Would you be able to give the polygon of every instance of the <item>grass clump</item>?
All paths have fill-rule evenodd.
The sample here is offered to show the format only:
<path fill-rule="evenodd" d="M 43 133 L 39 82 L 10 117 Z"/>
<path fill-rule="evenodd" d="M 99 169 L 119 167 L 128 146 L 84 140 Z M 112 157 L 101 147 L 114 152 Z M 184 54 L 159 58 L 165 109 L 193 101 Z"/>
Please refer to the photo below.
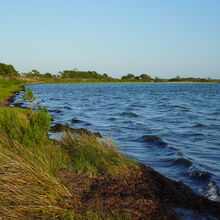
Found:
<path fill-rule="evenodd" d="M 98 172 L 100 173 L 104 172 L 114 176 L 118 176 L 122 175 L 123 176 L 130 173 L 131 169 L 137 166 L 136 163 L 123 154 L 118 151 L 116 146 L 111 138 L 102 140 L 104 139 L 99 138 L 94 135 L 82 134 L 80 135 L 70 131 L 65 131 L 61 142 L 61 146 L 67 151 L 72 161 L 73 167 L 75 170 L 80 172 L 85 173 L 91 176 L 95 176 Z"/>
<path fill-rule="evenodd" d="M 3 108 L 1 109 L 0 110 L 0 130 L 6 133 L 11 139 L 16 140 L 20 143 L 26 146 L 30 146 L 33 147 L 33 145 L 38 145 L 48 143 L 49 141 L 47 137 L 47 133 L 50 129 L 51 118 L 46 109 L 44 108 L 39 108 L 37 113 L 32 113 L 29 111 L 24 109 L 24 110 L 13 108 Z"/>
<path fill-rule="evenodd" d="M 41 219 L 56 217 L 69 208 L 68 202 L 71 197 L 71 195 L 65 187 L 65 186 L 58 181 L 55 176 L 51 175 L 47 169 L 43 168 L 41 163 L 39 162 L 30 164 L 23 155 L 17 154 L 17 151 L 24 151 L 24 154 L 27 155 L 26 148 L 21 146 L 18 144 L 14 144 L 13 148 L 7 146 L 0 143 L 0 211 L 0 216 L 4 219 L 29 219 L 36 216 Z M 1 142 L 3 140 L 1 136 Z"/>
<path fill-rule="evenodd" d="M 22 156 L 23 159 L 34 167 L 36 164 L 40 163 L 44 169 L 51 173 L 58 169 L 64 168 L 71 167 L 71 161 L 69 157 L 65 151 L 57 146 L 47 137 L 47 133 L 50 128 L 50 123 L 51 119 L 50 116 L 45 108 L 40 108 L 38 112 L 32 113 L 26 109 L 8 108 L 0 108 L 0 132 L 6 135 L 7 139 L 0 135 L 1 139 L 7 140 L 7 144 L 3 145 L 8 148 L 18 155 Z"/>

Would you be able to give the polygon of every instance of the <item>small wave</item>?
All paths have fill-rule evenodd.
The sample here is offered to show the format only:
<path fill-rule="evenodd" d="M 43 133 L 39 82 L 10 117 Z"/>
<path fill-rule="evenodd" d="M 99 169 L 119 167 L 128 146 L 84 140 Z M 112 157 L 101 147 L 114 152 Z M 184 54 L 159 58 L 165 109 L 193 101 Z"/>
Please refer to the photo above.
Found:
<path fill-rule="evenodd" d="M 155 135 L 144 135 L 140 138 L 139 139 L 140 142 L 153 143 L 163 146 L 165 146 L 168 144 L 165 142 L 159 137 Z"/>
<path fill-rule="evenodd" d="M 72 110 L 72 108 L 68 106 L 64 106 L 63 108 L 68 110 Z"/>
<path fill-rule="evenodd" d="M 194 178 L 199 179 L 207 180 L 211 178 L 211 174 L 209 172 L 203 171 L 194 171 L 190 173 L 190 177 Z"/>
<path fill-rule="evenodd" d="M 206 125 L 199 123 L 193 126 L 194 127 L 205 127 Z"/>
<path fill-rule="evenodd" d="M 135 117 L 139 117 L 139 115 L 132 112 L 124 112 L 119 115 L 124 116 Z"/>
<path fill-rule="evenodd" d="M 114 121 L 118 120 L 117 119 L 113 117 L 109 118 L 106 120 Z"/>
<path fill-rule="evenodd" d="M 57 113 L 61 113 L 62 111 L 58 109 L 54 109 L 56 110 L 48 110 L 51 112 Z"/>
<path fill-rule="evenodd" d="M 60 101 L 62 99 L 58 98 L 51 98 L 48 100 L 53 101 Z"/>
<path fill-rule="evenodd" d="M 84 122 L 78 119 L 74 118 L 72 120 L 71 118 L 71 123 L 76 124 L 74 123 L 79 123 Z"/>
<path fill-rule="evenodd" d="M 188 169 L 189 175 L 190 177 L 195 179 L 202 180 L 208 180 L 210 179 L 212 174 L 211 173 L 204 170 L 198 165 L 194 164 Z"/>
<path fill-rule="evenodd" d="M 139 108 L 145 108 L 147 106 L 143 105 L 134 103 L 135 104 L 132 104 L 128 107 L 134 108 L 138 107 Z"/>
<path fill-rule="evenodd" d="M 190 167 L 192 164 L 193 163 L 189 160 L 185 158 L 181 158 L 183 157 L 177 159 L 176 158 L 175 163 L 183 165 L 187 167 Z"/>
<path fill-rule="evenodd" d="M 205 195 L 208 199 L 215 201 L 220 201 L 220 192 L 219 188 L 216 183 L 216 182 L 212 180 L 212 181 L 209 182 L 207 192 Z"/>
<path fill-rule="evenodd" d="M 190 109 L 188 107 L 177 105 L 172 105 L 174 106 L 170 106 L 174 108 L 179 108 L 187 110 Z"/>
<path fill-rule="evenodd" d="M 126 120 L 121 122 L 124 124 L 131 124 L 132 122 L 132 120 Z"/>
<path fill-rule="evenodd" d="M 72 120 L 71 118 L 71 123 L 74 124 L 81 124 L 85 126 L 91 126 L 91 123 L 87 122 L 74 118 Z"/>
<path fill-rule="evenodd" d="M 205 135 L 201 133 L 187 133 L 189 134 L 184 134 L 184 136 L 192 137 L 203 136 Z"/>

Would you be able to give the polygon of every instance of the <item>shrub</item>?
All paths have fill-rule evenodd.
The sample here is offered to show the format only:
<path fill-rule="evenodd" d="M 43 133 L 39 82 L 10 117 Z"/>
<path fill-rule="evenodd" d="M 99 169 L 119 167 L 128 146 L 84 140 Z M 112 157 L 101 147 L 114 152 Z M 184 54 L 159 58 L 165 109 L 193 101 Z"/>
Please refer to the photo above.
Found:
<path fill-rule="evenodd" d="M 22 99 L 29 102 L 30 110 L 32 111 L 34 105 L 34 101 L 36 98 L 33 93 L 31 89 L 25 89 L 25 92 L 22 98 L 24 98 Z"/>
<path fill-rule="evenodd" d="M 5 63 L 0 63 L 0 75 L 5 76 L 15 76 L 19 75 L 18 73 L 12 65 L 4 64 Z"/>

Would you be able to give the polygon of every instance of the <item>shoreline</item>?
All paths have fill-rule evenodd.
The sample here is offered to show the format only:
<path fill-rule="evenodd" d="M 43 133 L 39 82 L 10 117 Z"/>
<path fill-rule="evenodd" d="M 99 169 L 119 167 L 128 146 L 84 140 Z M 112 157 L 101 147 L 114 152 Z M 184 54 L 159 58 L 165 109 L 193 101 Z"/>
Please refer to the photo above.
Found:
<path fill-rule="evenodd" d="M 8 97 L 4 99 L 3 100 L 0 106 L 0 108 L 3 107 L 10 107 L 10 103 L 11 105 L 14 101 L 16 96 L 22 91 L 24 91 L 25 88 L 22 84 L 21 89 L 21 90 L 14 91 L 10 92 L 13 94 Z"/>
<path fill-rule="evenodd" d="M 132 203 L 136 204 L 137 214 L 133 210 L 132 213 L 137 216 L 133 219 L 139 219 L 143 218 L 145 214 L 149 214 L 149 219 L 179 219 L 178 217 L 172 209 L 178 207 L 196 210 L 200 213 L 206 214 L 208 213 L 220 218 L 220 203 L 209 200 L 203 196 L 198 195 L 182 182 L 178 182 L 168 179 L 158 172 L 149 167 L 139 164 L 140 168 L 132 174 L 133 178 L 128 176 L 128 182 L 132 183 L 125 186 L 120 179 L 111 177 L 104 173 L 96 179 L 85 178 L 81 175 L 71 172 L 65 170 L 60 174 L 63 181 L 67 181 L 68 184 L 72 184 L 78 188 L 80 193 L 83 198 L 85 192 L 81 191 L 82 185 L 89 181 L 90 185 L 87 193 L 92 193 L 96 195 L 96 202 L 100 203 L 102 208 L 107 210 L 112 209 L 119 208 L 118 205 L 122 208 L 132 209 Z M 9 106 L 13 102 L 15 97 L 22 89 L 16 92 L 5 100 L 5 107 Z M 89 203 L 91 207 L 95 208 L 93 198 L 86 197 L 85 206 Z M 73 177 L 76 177 L 84 180 L 74 184 Z M 120 188 L 119 192 L 110 191 L 116 187 Z M 129 207 L 123 207 L 122 203 L 127 201 Z M 104 198 L 100 192 L 106 193 L 105 194 Z M 78 192 L 72 190 L 73 195 Z M 61 129 L 71 129 L 67 127 Z M 115 200 L 115 204 L 111 202 Z M 99 180 L 101 183 L 97 184 Z M 106 194 L 110 194 L 106 197 Z M 146 213 L 147 209 L 149 213 Z M 150 200 L 151 202 L 146 202 Z M 130 200 L 133 202 L 128 202 Z M 138 196 L 138 198 L 134 198 Z"/>

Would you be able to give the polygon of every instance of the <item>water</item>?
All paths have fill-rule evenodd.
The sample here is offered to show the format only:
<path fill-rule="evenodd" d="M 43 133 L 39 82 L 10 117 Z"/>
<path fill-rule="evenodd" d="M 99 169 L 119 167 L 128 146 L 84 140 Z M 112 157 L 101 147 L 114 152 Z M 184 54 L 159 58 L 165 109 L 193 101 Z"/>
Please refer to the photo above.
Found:
<path fill-rule="evenodd" d="M 51 113 L 54 119 L 53 124 L 58 123 L 63 123 L 77 128 L 81 127 L 98 132 L 105 136 L 113 136 L 121 151 L 141 162 L 157 170 L 169 178 L 183 182 L 191 187 L 194 191 L 207 197 L 213 200 L 220 201 L 220 128 L 220 84 L 155 84 L 139 84 L 133 83 L 131 84 L 63 84 L 33 85 L 29 86 L 37 97 L 37 105 L 46 106 Z M 17 97 L 15 102 L 21 102 L 22 93 Z"/>

